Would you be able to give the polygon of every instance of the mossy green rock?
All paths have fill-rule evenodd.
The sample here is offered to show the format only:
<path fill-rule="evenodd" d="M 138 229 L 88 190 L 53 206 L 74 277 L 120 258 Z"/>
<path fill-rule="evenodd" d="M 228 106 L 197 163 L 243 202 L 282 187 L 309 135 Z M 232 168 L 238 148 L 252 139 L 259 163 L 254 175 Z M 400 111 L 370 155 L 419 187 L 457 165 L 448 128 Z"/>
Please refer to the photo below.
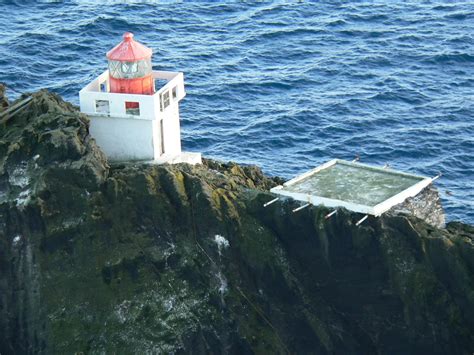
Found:
<path fill-rule="evenodd" d="M 291 200 L 279 201 L 264 209 L 262 205 L 273 197 L 266 191 L 282 181 L 267 177 L 256 167 L 207 160 L 201 166 L 128 163 L 110 166 L 88 133 L 88 119 L 52 93 L 42 91 L 35 94 L 31 106 L 0 129 L 0 354 L 43 353 L 47 354 L 104 353 L 208 353 L 387 354 L 471 354 L 474 350 L 474 228 L 460 223 L 449 223 L 446 229 L 437 229 L 416 218 L 398 215 L 369 220 L 357 228 L 354 223 L 361 217 L 343 210 L 327 221 L 327 209 L 312 207 L 292 214 L 297 204 Z"/>

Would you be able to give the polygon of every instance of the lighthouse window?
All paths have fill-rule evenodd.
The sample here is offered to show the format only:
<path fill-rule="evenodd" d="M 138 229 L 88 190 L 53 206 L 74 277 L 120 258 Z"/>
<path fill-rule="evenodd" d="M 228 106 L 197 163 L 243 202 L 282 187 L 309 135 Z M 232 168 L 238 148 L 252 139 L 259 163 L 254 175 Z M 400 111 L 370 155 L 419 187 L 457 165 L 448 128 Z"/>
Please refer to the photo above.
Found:
<path fill-rule="evenodd" d="M 138 63 L 136 62 L 123 62 L 121 68 L 122 66 L 122 73 L 125 74 L 132 74 L 137 72 L 138 70 Z"/>
<path fill-rule="evenodd" d="M 109 91 L 107 89 L 107 81 L 103 81 L 105 82 L 100 83 L 100 90 L 101 92 L 105 92 Z"/>
<path fill-rule="evenodd" d="M 139 116 L 140 116 L 140 106 L 139 102 L 125 102 L 126 114 L 130 115 Z"/>
<path fill-rule="evenodd" d="M 112 77 L 116 78 L 120 78 L 122 77 L 120 73 L 120 65 L 121 63 L 122 62 L 109 60 L 109 73 Z"/>
<path fill-rule="evenodd" d="M 119 79 L 129 79 L 143 77 L 150 74 L 152 70 L 151 59 L 145 59 L 134 62 L 124 62 L 109 60 L 109 74 L 113 77 Z"/>
<path fill-rule="evenodd" d="M 177 86 L 173 87 L 172 92 L 172 96 L 173 100 L 176 100 L 177 96 L 177 87 L 175 87 Z"/>
<path fill-rule="evenodd" d="M 110 112 L 109 101 L 107 100 L 96 100 L 95 103 L 95 107 L 96 113 L 103 113 L 107 114 Z"/>
<path fill-rule="evenodd" d="M 170 98 L 169 91 L 166 91 L 163 95 L 163 107 L 164 109 L 168 107 L 170 103 Z"/>
<path fill-rule="evenodd" d="M 138 63 L 138 70 L 142 76 L 143 76 L 147 75 L 151 73 L 151 59 L 143 59 L 145 60 L 140 60 Z"/>

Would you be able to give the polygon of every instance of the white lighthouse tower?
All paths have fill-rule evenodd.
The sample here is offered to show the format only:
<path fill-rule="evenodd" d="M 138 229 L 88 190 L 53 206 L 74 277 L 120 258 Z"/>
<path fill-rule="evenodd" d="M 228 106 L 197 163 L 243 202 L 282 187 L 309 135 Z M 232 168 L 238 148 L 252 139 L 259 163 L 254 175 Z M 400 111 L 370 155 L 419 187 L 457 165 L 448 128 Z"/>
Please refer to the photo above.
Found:
<path fill-rule="evenodd" d="M 183 72 L 152 71 L 151 58 L 152 50 L 133 40 L 133 34 L 125 32 L 123 41 L 107 53 L 108 69 L 80 91 L 80 110 L 90 117 L 90 133 L 110 161 L 138 160 L 152 160 L 158 163 L 177 163 L 184 162 L 192 164 L 201 163 L 201 153 L 181 152 L 179 102 L 185 95 Z"/>

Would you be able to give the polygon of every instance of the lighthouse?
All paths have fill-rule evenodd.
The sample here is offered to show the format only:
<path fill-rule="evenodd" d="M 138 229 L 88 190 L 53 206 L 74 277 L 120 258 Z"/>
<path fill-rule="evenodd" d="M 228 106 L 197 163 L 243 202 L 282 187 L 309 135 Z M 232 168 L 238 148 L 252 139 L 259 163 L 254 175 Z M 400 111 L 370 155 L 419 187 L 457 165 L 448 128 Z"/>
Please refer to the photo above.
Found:
<path fill-rule="evenodd" d="M 156 163 L 184 163 L 196 164 L 201 163 L 201 154 L 193 152 L 181 152 L 181 145 L 179 103 L 185 96 L 184 77 L 182 72 L 158 71 L 152 70 L 152 50 L 135 40 L 132 33 L 126 32 L 119 44 L 107 52 L 108 68 L 79 92 L 81 111 L 90 117 L 90 133 L 110 161 L 131 161 L 135 160 L 152 161 Z"/>

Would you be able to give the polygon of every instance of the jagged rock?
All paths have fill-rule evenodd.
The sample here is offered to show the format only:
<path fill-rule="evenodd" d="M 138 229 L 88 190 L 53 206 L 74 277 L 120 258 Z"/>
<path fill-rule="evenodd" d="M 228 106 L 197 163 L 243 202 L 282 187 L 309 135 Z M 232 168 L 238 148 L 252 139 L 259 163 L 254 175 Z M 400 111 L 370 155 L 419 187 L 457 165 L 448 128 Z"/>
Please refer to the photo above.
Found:
<path fill-rule="evenodd" d="M 0 112 L 4 111 L 9 105 L 8 98 L 7 100 L 6 93 L 6 86 L 0 83 Z"/>
<path fill-rule="evenodd" d="M 406 214 L 415 216 L 438 228 L 445 228 L 445 214 L 443 209 L 438 191 L 433 185 L 429 185 L 417 195 L 404 201 L 404 202 L 393 207 L 388 213 L 391 214 Z"/>
<path fill-rule="evenodd" d="M 103 154 L 88 134 L 88 119 L 55 95 L 42 91 L 34 95 L 34 103 L 0 130 L 0 353 L 313 353 L 322 354 L 337 353 L 470 354 L 474 349 L 474 292 L 473 288 L 474 228 L 460 223 L 449 223 L 446 229 L 439 229 L 414 216 L 396 214 L 370 219 L 359 227 L 354 224 L 361 217 L 344 210 L 325 221 L 326 209 L 312 206 L 293 215 L 296 202 L 287 199 L 263 208 L 263 203 L 273 198 L 267 190 L 283 181 L 267 177 L 256 167 L 205 160 L 202 166 L 126 163 L 109 166 Z"/>

